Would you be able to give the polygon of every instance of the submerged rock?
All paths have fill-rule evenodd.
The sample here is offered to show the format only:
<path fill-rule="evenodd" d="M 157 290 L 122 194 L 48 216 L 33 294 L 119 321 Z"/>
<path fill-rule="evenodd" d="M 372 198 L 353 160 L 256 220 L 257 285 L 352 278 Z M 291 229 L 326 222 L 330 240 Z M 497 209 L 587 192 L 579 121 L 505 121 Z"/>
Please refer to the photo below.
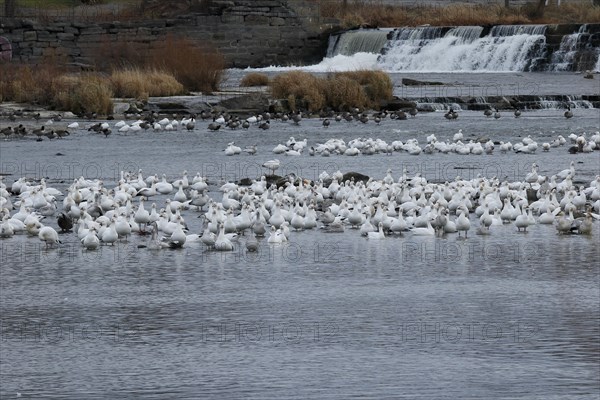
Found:
<path fill-rule="evenodd" d="M 413 79 L 407 78 L 403 78 L 402 80 L 402 84 L 406 86 L 426 86 L 424 85 L 437 86 L 446 85 L 445 83 L 436 81 L 421 81 Z"/>
<path fill-rule="evenodd" d="M 356 182 L 361 181 L 365 183 L 369 181 L 370 177 L 360 173 L 356 172 L 348 172 L 343 175 L 342 181 L 344 182 L 348 180 L 353 180 Z"/>

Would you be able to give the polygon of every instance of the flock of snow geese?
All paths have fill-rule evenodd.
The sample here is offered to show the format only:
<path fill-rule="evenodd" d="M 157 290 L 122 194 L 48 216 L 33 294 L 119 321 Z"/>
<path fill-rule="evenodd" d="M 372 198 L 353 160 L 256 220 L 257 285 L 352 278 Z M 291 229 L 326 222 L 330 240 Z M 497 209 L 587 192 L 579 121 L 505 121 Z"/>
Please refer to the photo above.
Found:
<path fill-rule="evenodd" d="M 390 155 L 396 152 L 405 152 L 412 155 L 443 153 L 448 154 L 471 155 L 492 154 L 496 148 L 502 153 L 511 152 L 529 154 L 534 154 L 540 147 L 545 153 L 552 148 L 563 146 L 569 142 L 571 146 L 568 152 L 575 153 L 589 153 L 600 149 L 600 132 L 596 132 L 588 137 L 586 133 L 579 135 L 573 133 L 567 136 L 568 140 L 559 134 L 553 141 L 538 144 L 530 135 L 515 143 L 501 141 L 497 142 L 487 139 L 477 141 L 471 140 L 465 141 L 461 128 L 453 137 L 451 141 L 438 140 L 435 134 L 426 136 L 427 145 L 421 146 L 417 138 L 411 138 L 406 141 L 396 140 L 390 143 L 378 138 L 355 138 L 347 142 L 340 138 L 333 138 L 321 143 L 308 147 L 306 138 L 302 140 L 297 140 L 292 136 L 284 143 L 277 144 L 271 151 L 275 154 L 289 156 L 300 156 L 305 152 L 307 147 L 309 156 L 319 155 L 325 157 L 336 155 L 352 156 L 382 154 Z M 242 149 L 233 142 L 229 142 L 224 152 L 226 156 L 234 156 L 243 152 L 252 155 L 257 154 L 257 144 L 251 145 Z"/>
<path fill-rule="evenodd" d="M 412 155 L 440 153 L 473 154 L 491 154 L 497 149 L 501 152 L 513 151 L 517 153 L 532 154 L 539 150 L 544 151 L 567 144 L 567 140 L 560 134 L 554 140 L 538 143 L 530 135 L 515 143 L 491 140 L 486 138 L 466 139 L 460 129 L 451 140 L 440 140 L 433 134 L 426 137 L 426 143 L 422 145 L 416 137 L 404 141 L 398 140 L 388 143 L 382 139 L 370 138 L 358 138 L 348 141 L 338 138 L 333 138 L 308 148 L 306 139 L 296 140 L 292 137 L 286 144 L 281 143 L 272 149 L 272 153 L 293 156 L 302 155 L 306 150 L 310 156 L 344 155 L 349 156 L 381 154 L 392 154 L 396 152 L 406 152 Z M 197 116 L 192 114 L 186 117 L 160 118 L 155 112 L 133 121 L 121 120 L 111 125 L 108 121 L 93 123 L 86 127 L 88 131 L 109 136 L 115 131 L 121 134 L 151 131 L 195 131 L 197 127 Z M 271 121 L 277 120 L 285 123 L 289 122 L 299 125 L 303 118 L 301 113 L 283 114 L 278 113 L 273 115 L 267 112 L 244 118 L 227 114 L 213 115 L 207 126 L 208 131 L 216 131 L 224 127 L 232 129 L 257 127 L 263 130 L 269 129 Z M 61 118 L 52 118 L 39 128 L 29 129 L 21 124 L 15 127 L 10 126 L 0 129 L 0 137 L 25 136 L 30 132 L 40 141 L 45 137 L 51 139 L 64 137 L 83 128 L 79 122 L 73 122 L 65 126 L 52 128 Z M 329 127 L 332 120 L 338 122 L 358 121 L 364 123 L 371 121 L 379 125 L 383 119 L 407 119 L 407 112 L 377 112 L 370 115 L 356 110 L 352 113 L 348 112 L 329 116 L 321 116 L 322 124 L 325 129 Z M 573 133 L 568 136 L 570 146 L 568 150 L 572 153 L 587 153 L 600 149 L 600 131 L 589 134 L 584 132 L 578 135 Z M 225 155 L 232 156 L 244 153 L 255 155 L 258 150 L 257 144 L 249 145 L 242 148 L 231 142 L 224 151 Z M 500 115 L 499 111 L 490 109 L 484 112 L 484 116 L 498 119 Z M 458 119 L 457 112 L 451 109 L 444 115 L 448 119 Z M 565 118 L 571 118 L 573 114 L 570 108 L 565 112 Z M 201 114 L 201 120 L 210 119 L 210 114 Z M 515 110 L 515 118 L 521 116 L 520 110 Z M 411 117 L 415 117 L 416 113 L 410 112 Z"/>
<path fill-rule="evenodd" d="M 450 182 L 431 183 L 419 174 L 409 177 L 405 171 L 396 178 L 390 169 L 382 179 L 345 180 L 339 171 L 330 176 L 324 171 L 317 181 L 312 182 L 291 176 L 276 185 L 263 176 L 246 186 L 228 182 L 211 190 L 206 179 L 199 174 L 189 178 L 186 170 L 178 180 L 170 181 L 164 176 L 151 175 L 144 177 L 142 171 L 121 173 L 121 178 L 114 187 L 106 188 L 102 180 L 76 179 L 63 191 L 48 186 L 46 180 L 35 181 L 22 177 L 10 184 L 0 181 L 0 239 L 9 240 L 16 235 L 26 235 L 41 240 L 47 248 L 61 245 L 61 236 L 70 241 L 76 240 L 87 251 L 137 238 L 138 247 L 155 250 L 196 245 L 205 246 L 207 250 L 231 251 L 237 248 L 256 251 L 262 243 L 275 244 L 285 243 L 298 231 L 315 229 L 325 233 L 355 232 L 371 241 L 406 235 L 424 236 L 455 235 L 466 238 L 473 232 L 480 235 L 493 234 L 496 225 L 513 225 L 515 232 L 532 230 L 539 224 L 554 224 L 559 235 L 574 234 L 597 235 L 593 228 L 600 216 L 600 175 L 587 184 L 575 185 L 575 163 L 571 162 L 570 167 L 551 176 L 541 176 L 535 163 L 522 181 L 510 181 L 481 177 L 466 180 L 459 177 Z M 194 233 L 189 230 L 186 218 L 202 217 L 203 228 Z"/>

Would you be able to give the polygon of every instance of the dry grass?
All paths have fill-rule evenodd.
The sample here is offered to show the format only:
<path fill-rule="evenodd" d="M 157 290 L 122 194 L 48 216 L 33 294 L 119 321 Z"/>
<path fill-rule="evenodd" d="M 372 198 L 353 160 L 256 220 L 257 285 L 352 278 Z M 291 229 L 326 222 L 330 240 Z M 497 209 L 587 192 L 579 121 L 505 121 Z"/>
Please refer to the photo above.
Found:
<path fill-rule="evenodd" d="M 318 77 L 304 71 L 297 71 L 281 74 L 272 79 L 270 84 L 272 96 L 281 99 L 287 99 L 290 110 L 305 109 L 312 111 L 317 111 L 329 108 L 336 110 L 346 110 L 357 107 L 363 109 L 369 108 L 378 109 L 382 100 L 390 100 L 392 93 L 392 82 L 388 75 L 380 71 L 365 71 L 331 73 L 324 77 Z"/>
<path fill-rule="evenodd" d="M 272 79 L 270 86 L 273 98 L 286 99 L 291 110 L 296 110 L 299 108 L 307 109 L 314 111 L 324 108 L 326 102 L 325 89 L 322 78 L 319 78 L 309 73 L 301 71 L 292 71 L 292 72 L 281 74 Z"/>
<path fill-rule="evenodd" d="M 107 41 L 101 45 L 99 50 L 94 58 L 94 64 L 98 70 L 111 72 L 115 70 L 130 69 L 153 70 L 160 71 L 172 75 L 188 91 L 212 92 L 218 89 L 224 77 L 224 70 L 226 66 L 224 57 L 211 44 L 198 43 L 190 39 L 169 35 L 163 41 L 156 44 L 154 48 L 146 49 L 124 38 L 116 41 Z"/>
<path fill-rule="evenodd" d="M 244 87 L 267 86 L 269 83 L 269 78 L 267 75 L 260 73 L 249 73 L 243 77 L 240 83 L 240 86 Z"/>
<path fill-rule="evenodd" d="M 76 114 L 82 114 L 91 112 L 95 112 L 100 115 L 110 115 L 113 111 L 112 91 L 110 81 L 106 78 L 94 73 L 86 73 L 78 75 L 64 75 L 56 79 L 52 90 L 53 96 L 52 106 L 57 109 L 71 111 Z"/>
<path fill-rule="evenodd" d="M 25 102 L 33 104 L 45 105 L 51 103 L 52 97 L 52 86 L 55 79 L 66 71 L 58 64 L 47 60 L 38 65 L 25 65 L 9 63 L 0 63 L 0 100 L 5 101 Z"/>
<path fill-rule="evenodd" d="M 389 100 L 392 96 L 393 88 L 393 84 L 388 74 L 382 71 L 372 70 L 360 70 L 356 71 L 342 72 L 335 75 L 345 77 L 355 81 L 361 86 L 366 96 L 367 102 L 364 106 L 368 107 L 374 107 L 378 104 L 380 100 Z"/>
<path fill-rule="evenodd" d="M 592 23 L 600 23 L 600 6 L 593 6 L 588 3 L 586 4 L 564 2 L 560 7 L 555 6 L 549 7 L 541 18 L 544 22 L 543 23 L 553 24 L 564 23 L 579 23 L 583 22 Z M 534 21 L 538 24 L 543 22 Z"/>
<path fill-rule="evenodd" d="M 368 99 L 365 92 L 357 81 L 345 76 L 333 76 L 326 80 L 326 93 L 327 103 L 329 107 L 335 110 L 348 110 L 355 107 L 363 108 L 367 107 Z"/>
<path fill-rule="evenodd" d="M 125 68 L 127 69 L 116 70 L 111 73 L 110 80 L 115 96 L 120 97 L 128 97 L 142 99 L 152 96 L 170 96 L 184 94 L 184 86 L 176 80 L 171 74 L 165 72 L 152 69 L 145 70 L 138 68 Z"/>
<path fill-rule="evenodd" d="M 507 8 L 499 4 L 476 5 L 462 4 L 452 4 L 445 6 L 424 5 L 408 6 L 395 6 L 379 2 L 349 1 L 347 7 L 342 6 L 344 2 L 340 0 L 326 3 L 321 5 L 321 16 L 339 19 L 344 27 L 369 26 L 387 27 L 412 26 L 427 24 L 438 26 L 476 25 L 497 24 L 541 24 L 564 23 L 600 23 L 600 7 L 591 5 L 589 1 L 567 2 L 559 7 L 555 5 L 545 7 L 541 16 L 538 12 L 536 2 L 524 5 Z"/>
<path fill-rule="evenodd" d="M 100 73 L 68 74 L 65 68 L 53 58 L 46 58 L 38 65 L 28 65 L 12 63 L 0 63 L 0 101 L 12 101 L 22 103 L 28 103 L 60 110 L 71 111 L 77 114 L 95 112 L 101 115 L 112 114 L 113 106 L 112 96 L 116 95 L 122 97 L 131 97 L 141 99 L 146 99 L 150 96 L 171 96 L 185 93 L 183 85 L 177 81 L 173 75 L 154 69 L 126 68 L 113 71 L 111 75 L 107 77 Z"/>
<path fill-rule="evenodd" d="M 22 103 L 28 103 L 60 110 L 71 111 L 78 114 L 93 111 L 103 115 L 112 114 L 113 105 L 112 100 L 112 92 L 109 81 L 97 74 L 68 75 L 64 69 L 51 62 L 44 62 L 36 66 L 7 63 L 0 64 L 0 101 L 12 101 Z"/>
<path fill-rule="evenodd" d="M 150 59 L 146 61 L 149 66 L 171 73 L 177 80 L 182 83 L 187 90 L 194 91 L 211 92 L 217 90 L 224 77 L 224 69 L 226 65 L 224 58 L 217 49 L 207 44 L 197 43 L 189 39 L 175 36 L 168 36 L 156 49 L 150 52 Z"/>

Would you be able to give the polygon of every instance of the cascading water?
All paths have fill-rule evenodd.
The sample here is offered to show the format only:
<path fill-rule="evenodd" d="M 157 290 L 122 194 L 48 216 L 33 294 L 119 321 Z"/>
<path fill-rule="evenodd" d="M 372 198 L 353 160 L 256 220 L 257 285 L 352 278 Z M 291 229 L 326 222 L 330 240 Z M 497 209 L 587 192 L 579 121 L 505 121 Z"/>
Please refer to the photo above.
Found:
<path fill-rule="evenodd" d="M 417 28 L 402 28 L 395 32 L 393 39 L 387 43 L 378 62 L 383 70 L 393 71 L 444 72 L 469 71 L 527 71 L 535 69 L 537 61 L 544 58 L 545 44 L 545 26 L 531 25 L 516 25 L 514 26 L 494 26 L 487 36 L 479 37 L 484 29 L 478 26 L 470 27 L 460 27 L 449 29 L 425 27 Z"/>
<path fill-rule="evenodd" d="M 387 40 L 387 36 L 391 29 L 383 30 L 361 30 L 348 31 L 342 34 L 330 37 L 327 53 L 327 57 L 331 58 L 338 55 L 344 55 L 346 56 L 358 53 L 380 53 Z"/>
<path fill-rule="evenodd" d="M 578 32 L 568 35 L 563 36 L 559 49 L 552 54 L 549 70 L 554 71 L 569 71 L 573 69 L 576 55 L 583 45 L 581 42 L 582 34 L 586 33 L 587 29 L 587 25 L 583 24 L 580 28 Z"/>
<path fill-rule="evenodd" d="M 443 27 L 423 26 L 419 27 L 388 29 L 365 29 L 353 30 L 331 36 L 324 64 L 346 64 L 351 61 L 348 57 L 356 57 L 362 61 L 358 64 L 391 72 L 520 72 L 543 71 L 584 71 L 590 69 L 600 70 L 600 49 L 597 44 L 597 28 L 590 30 L 588 25 L 582 25 L 577 32 L 562 36 L 560 44 L 553 41 L 557 35 L 555 26 L 537 25 L 500 25 L 489 28 L 477 26 Z M 546 31 L 552 39 L 547 43 Z"/>
<path fill-rule="evenodd" d="M 552 56 L 551 61 L 551 70 L 556 71 L 568 71 L 572 64 L 573 59 L 577 51 L 577 42 L 580 35 L 578 32 L 574 34 L 566 35 L 562 39 L 559 50 L 555 51 Z"/>

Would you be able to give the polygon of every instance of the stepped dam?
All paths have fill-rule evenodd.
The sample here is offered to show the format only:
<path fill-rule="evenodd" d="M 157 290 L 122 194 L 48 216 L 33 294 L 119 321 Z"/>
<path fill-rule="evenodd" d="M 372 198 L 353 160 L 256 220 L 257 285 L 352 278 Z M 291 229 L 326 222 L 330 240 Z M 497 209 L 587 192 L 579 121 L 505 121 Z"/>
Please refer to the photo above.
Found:
<path fill-rule="evenodd" d="M 376 64 L 383 70 L 391 72 L 550 72 L 600 70 L 600 24 L 574 24 L 572 25 L 507 25 L 485 26 L 431 27 L 406 27 L 390 29 L 362 29 L 348 31 L 330 36 L 326 57 L 333 57 L 340 54 L 348 56 L 363 52 L 379 54 Z"/>

